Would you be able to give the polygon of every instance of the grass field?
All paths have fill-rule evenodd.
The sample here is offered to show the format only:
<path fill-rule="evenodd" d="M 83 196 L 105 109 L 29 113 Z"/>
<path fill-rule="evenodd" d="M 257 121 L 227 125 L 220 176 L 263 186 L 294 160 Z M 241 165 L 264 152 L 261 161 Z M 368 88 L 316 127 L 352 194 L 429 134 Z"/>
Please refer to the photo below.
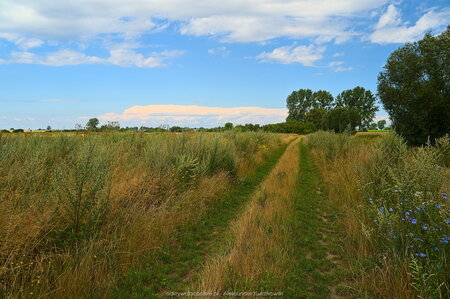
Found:
<path fill-rule="evenodd" d="M 280 296 L 291 298 L 448 298 L 450 214 L 447 192 L 450 186 L 450 147 L 448 138 L 441 139 L 433 147 L 409 148 L 400 137 L 390 133 L 359 133 L 353 136 L 323 132 L 319 132 L 306 136 L 230 131 L 221 133 L 134 133 L 126 132 L 87 134 L 8 134 L 0 137 L 0 298 L 150 298 L 164 296 Z"/>

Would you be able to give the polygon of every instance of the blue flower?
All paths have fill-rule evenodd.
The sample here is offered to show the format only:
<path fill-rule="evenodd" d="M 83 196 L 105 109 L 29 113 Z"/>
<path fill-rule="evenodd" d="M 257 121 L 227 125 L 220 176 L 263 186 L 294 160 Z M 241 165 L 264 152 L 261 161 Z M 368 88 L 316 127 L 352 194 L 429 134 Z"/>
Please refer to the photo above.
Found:
<path fill-rule="evenodd" d="M 408 212 L 406 212 L 405 215 L 410 215 L 410 213 Z"/>
<path fill-rule="evenodd" d="M 402 218 L 402 221 L 405 221 L 405 218 Z"/>
<path fill-rule="evenodd" d="M 416 224 L 417 222 L 418 221 L 414 218 L 410 218 L 412 224 Z"/>
<path fill-rule="evenodd" d="M 428 230 L 428 227 L 427 226 L 423 226 L 422 229 L 424 230 Z"/>
<path fill-rule="evenodd" d="M 441 205 L 440 204 L 436 204 L 435 207 L 439 209 L 440 207 L 441 209 Z"/>
<path fill-rule="evenodd" d="M 389 212 L 393 212 L 393 209 L 391 208 L 389 208 Z"/>
<path fill-rule="evenodd" d="M 415 256 L 426 257 L 426 254 L 424 253 L 417 254 L 416 252 Z"/>
<path fill-rule="evenodd" d="M 406 247 L 408 248 L 413 248 L 414 246 L 413 245 L 409 245 L 409 246 Z"/>
<path fill-rule="evenodd" d="M 442 268 L 442 265 L 436 265 L 437 268 Z"/>
<path fill-rule="evenodd" d="M 450 224 L 450 219 L 444 219 L 444 221 L 446 224 Z"/>
<path fill-rule="evenodd" d="M 439 165 L 435 168 L 439 169 L 443 168 Z"/>
<path fill-rule="evenodd" d="M 439 251 L 439 248 L 435 247 L 434 249 L 435 251 Z"/>
<path fill-rule="evenodd" d="M 398 193 L 400 191 L 396 189 L 396 190 L 393 191 L 396 193 Z"/>
<path fill-rule="evenodd" d="M 382 207 L 381 206 L 380 211 L 384 211 L 385 209 L 386 208 Z"/>
<path fill-rule="evenodd" d="M 376 219 L 372 221 L 375 223 L 378 221 Z"/>

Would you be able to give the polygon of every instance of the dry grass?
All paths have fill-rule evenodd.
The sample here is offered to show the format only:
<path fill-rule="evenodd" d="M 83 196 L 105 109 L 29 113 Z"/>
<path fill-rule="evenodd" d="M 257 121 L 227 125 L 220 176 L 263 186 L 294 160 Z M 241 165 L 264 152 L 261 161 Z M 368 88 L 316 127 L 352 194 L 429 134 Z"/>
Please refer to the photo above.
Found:
<path fill-rule="evenodd" d="M 91 226 L 89 217 L 97 221 L 90 213 L 97 211 L 93 205 L 81 218 L 80 225 L 87 230 L 72 240 L 72 231 L 68 227 L 67 211 L 69 202 L 59 200 L 53 188 L 55 178 L 53 172 L 57 167 L 68 170 L 62 174 L 69 176 L 72 170 L 66 160 L 76 147 L 86 139 L 79 136 L 62 137 L 20 136 L 0 140 L 0 186 L 3 192 L 0 201 L 0 295 L 7 298 L 40 297 L 64 298 L 107 297 L 121 275 L 147 255 L 165 244 L 177 226 L 185 225 L 201 216 L 211 204 L 220 199 L 224 192 L 236 179 L 240 179 L 265 160 L 266 155 L 279 145 L 280 141 L 276 136 L 246 133 L 233 135 L 207 134 L 190 134 L 108 134 L 95 136 L 99 149 L 91 163 L 95 166 L 98 157 L 103 156 L 109 163 L 102 192 L 108 200 L 100 219 L 99 226 Z M 196 177 L 187 170 L 180 173 L 169 164 L 175 155 L 185 154 L 196 157 L 209 156 L 209 148 L 226 151 L 235 158 L 235 174 L 223 170 L 231 167 L 231 160 L 223 160 L 223 155 L 218 156 L 214 173 L 209 173 L 204 166 Z M 82 193 L 88 203 L 91 195 Z M 95 182 L 88 181 L 87 187 L 95 186 Z M 75 171 L 72 178 L 77 178 Z"/>
<path fill-rule="evenodd" d="M 282 281 L 285 273 L 284 269 L 289 262 L 288 248 L 283 247 L 287 242 L 289 235 L 285 225 L 285 220 L 293 212 L 292 203 L 292 195 L 296 182 L 298 170 L 298 150 L 299 138 L 290 145 L 276 167 L 255 193 L 242 215 L 231 226 L 231 232 L 233 239 L 224 253 L 210 258 L 206 263 L 200 274 L 200 281 L 194 288 L 204 292 L 220 292 L 234 290 L 238 291 L 253 290 L 257 291 L 261 289 L 262 284 L 269 283 L 274 280 Z"/>

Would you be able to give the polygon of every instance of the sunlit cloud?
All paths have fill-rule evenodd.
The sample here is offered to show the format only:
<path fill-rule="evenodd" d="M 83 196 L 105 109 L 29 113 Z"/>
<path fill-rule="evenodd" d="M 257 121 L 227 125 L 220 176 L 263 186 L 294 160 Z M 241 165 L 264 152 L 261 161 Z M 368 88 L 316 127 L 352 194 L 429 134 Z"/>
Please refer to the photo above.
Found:
<path fill-rule="evenodd" d="M 114 120 L 129 124 L 153 125 L 153 126 L 162 124 L 179 125 L 195 127 L 212 127 L 222 125 L 227 122 L 231 122 L 235 124 L 255 123 L 262 124 L 282 122 L 287 118 L 287 109 L 252 107 L 231 107 L 227 108 L 221 107 L 211 107 L 192 105 L 148 105 L 146 106 L 134 106 L 127 109 L 120 113 L 116 113 L 112 112 L 101 115 L 98 118 L 103 121 L 110 121 Z"/>

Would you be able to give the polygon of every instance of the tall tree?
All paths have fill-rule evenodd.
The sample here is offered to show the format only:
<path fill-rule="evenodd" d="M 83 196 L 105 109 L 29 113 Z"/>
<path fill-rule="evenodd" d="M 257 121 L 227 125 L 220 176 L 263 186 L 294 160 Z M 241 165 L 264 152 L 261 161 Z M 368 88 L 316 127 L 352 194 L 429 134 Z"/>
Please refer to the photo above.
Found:
<path fill-rule="evenodd" d="M 312 96 L 312 107 L 314 108 L 326 110 L 331 109 L 334 103 L 334 99 L 333 95 L 329 92 L 324 90 L 321 90 L 314 92 Z"/>
<path fill-rule="evenodd" d="M 377 125 L 380 130 L 383 130 L 385 127 L 387 122 L 385 121 L 387 120 L 381 120 L 377 122 Z"/>
<path fill-rule="evenodd" d="M 99 120 L 96 118 L 91 118 L 91 120 L 90 118 L 86 124 L 86 128 L 92 130 L 97 128 L 99 124 Z"/>
<path fill-rule="evenodd" d="M 334 98 L 328 91 L 322 90 L 316 91 L 314 92 L 310 89 L 301 89 L 297 91 L 294 91 L 288 96 L 286 101 L 289 112 L 288 116 L 287 121 L 307 121 L 306 116 L 311 109 L 328 110 L 333 106 Z"/>
<path fill-rule="evenodd" d="M 450 132 L 450 24 L 445 31 L 439 35 L 433 36 L 429 33 L 425 35 L 423 39 L 417 42 L 407 44 L 392 53 L 389 57 L 383 71 L 378 75 L 378 93 L 385 110 L 389 113 L 394 129 L 403 136 L 411 144 L 425 144 L 429 138 L 433 140 Z"/>
<path fill-rule="evenodd" d="M 323 118 L 322 127 L 327 130 L 332 130 L 337 133 L 341 133 L 347 131 L 354 131 L 356 126 L 360 123 L 361 117 L 358 109 L 353 107 L 338 107 L 328 111 Z"/>
<path fill-rule="evenodd" d="M 358 123 L 360 129 L 367 128 L 372 121 L 375 116 L 375 112 L 378 111 L 378 107 L 375 105 L 376 101 L 375 95 L 369 90 L 365 90 L 363 87 L 357 86 L 355 88 L 343 91 L 337 96 L 336 101 L 336 107 L 346 107 L 353 108 L 357 109 L 360 115 L 361 119 L 359 125 Z"/>
<path fill-rule="evenodd" d="M 287 97 L 286 102 L 287 102 L 288 114 L 287 121 L 304 121 L 306 113 L 308 112 L 312 105 L 313 94 L 312 90 L 308 89 L 301 89 L 297 91 L 294 91 Z"/>

